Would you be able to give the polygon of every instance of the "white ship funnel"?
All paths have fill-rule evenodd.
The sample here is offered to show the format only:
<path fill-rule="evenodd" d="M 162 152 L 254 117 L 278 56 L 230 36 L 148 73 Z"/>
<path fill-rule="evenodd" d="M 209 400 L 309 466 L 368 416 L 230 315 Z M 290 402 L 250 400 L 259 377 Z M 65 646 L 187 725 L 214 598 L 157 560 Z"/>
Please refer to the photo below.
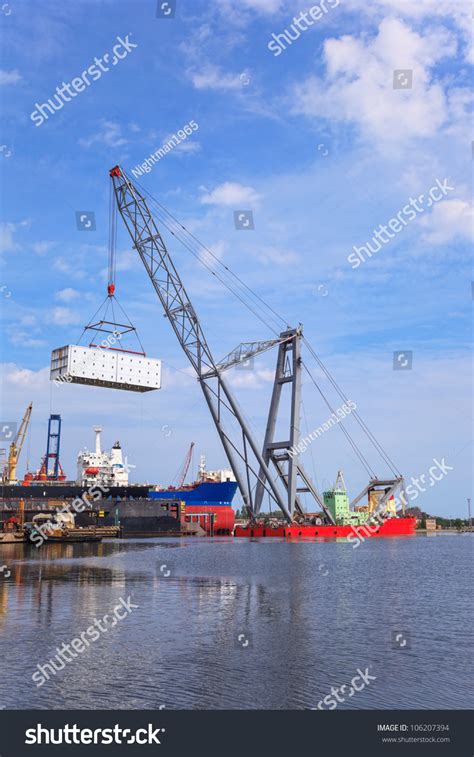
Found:
<path fill-rule="evenodd" d="M 101 440 L 100 436 L 102 431 L 102 427 L 94 427 L 95 435 L 96 433 L 95 449 L 95 453 L 98 455 L 102 454 L 101 453 Z"/>

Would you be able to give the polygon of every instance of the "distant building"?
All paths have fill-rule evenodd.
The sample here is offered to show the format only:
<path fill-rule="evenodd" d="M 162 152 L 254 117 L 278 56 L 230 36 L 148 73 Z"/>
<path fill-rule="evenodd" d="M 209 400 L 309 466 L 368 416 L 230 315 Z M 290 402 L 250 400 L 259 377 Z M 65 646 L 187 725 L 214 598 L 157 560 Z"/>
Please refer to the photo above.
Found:
<path fill-rule="evenodd" d="M 437 529 L 436 518 L 426 518 L 425 523 L 426 530 L 432 531 Z"/>

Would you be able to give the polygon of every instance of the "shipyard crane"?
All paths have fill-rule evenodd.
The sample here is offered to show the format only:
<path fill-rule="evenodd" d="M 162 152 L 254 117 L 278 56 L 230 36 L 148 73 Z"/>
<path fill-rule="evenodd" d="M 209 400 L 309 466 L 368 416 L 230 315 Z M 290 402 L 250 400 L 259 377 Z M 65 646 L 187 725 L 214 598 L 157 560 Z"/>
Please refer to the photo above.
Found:
<path fill-rule="evenodd" d="M 193 450 L 196 442 L 192 441 L 186 455 L 178 481 L 177 488 L 180 489 L 183 485 L 186 479 L 188 473 L 192 458 Z"/>
<path fill-rule="evenodd" d="M 331 520 L 332 516 L 296 457 L 290 455 L 288 450 L 297 448 L 299 441 L 299 413 L 301 366 L 299 353 L 302 328 L 288 328 L 275 339 L 263 342 L 245 343 L 219 362 L 214 359 L 198 317 L 165 244 L 145 197 L 119 165 L 109 171 L 113 184 L 117 207 L 133 242 L 181 346 L 195 371 L 221 441 L 237 482 L 244 503 L 253 517 L 257 515 L 265 492 L 280 509 L 288 522 L 292 522 L 295 511 L 303 512 L 297 494 L 310 491 Z M 264 447 L 261 449 L 243 415 L 224 374 L 226 369 L 265 351 L 278 343 L 279 347 L 278 366 Z M 274 435 L 282 385 L 291 382 L 291 415 L 290 428 L 286 439 L 275 440 Z M 276 466 L 276 472 L 270 468 L 270 462 Z M 302 487 L 297 484 L 298 476 L 302 481 Z"/>
<path fill-rule="evenodd" d="M 342 398 L 347 399 L 304 338 L 301 324 L 295 328 L 288 326 L 271 340 L 242 343 L 222 360 L 215 361 L 196 311 L 192 304 L 149 207 L 145 191 L 135 185 L 119 165 L 109 171 L 118 210 L 121 216 L 172 327 L 183 350 L 195 371 L 222 444 L 235 477 L 245 506 L 253 520 L 259 513 L 266 493 L 271 505 L 276 504 L 288 522 L 292 522 L 296 514 L 304 514 L 299 495 L 308 492 L 323 510 L 329 522 L 334 523 L 335 519 L 304 468 L 299 458 L 300 428 L 301 381 L 302 366 L 301 347 L 302 340 Z M 270 349 L 278 345 L 277 363 L 263 447 L 259 446 L 224 375 L 226 370 Z M 404 488 L 404 479 L 355 410 L 353 416 L 394 474 L 393 479 L 379 480 L 349 434 L 340 423 L 341 429 L 370 476 L 369 484 L 352 504 L 377 487 L 384 486 L 382 503 L 399 487 Z M 277 425 L 284 386 L 290 390 L 289 427 L 283 437 L 277 438 Z M 161 216 L 159 210 L 167 210 L 154 200 L 162 224 L 194 254 L 193 250 L 181 237 L 181 229 L 196 240 L 171 214 L 174 224 L 171 228 Z M 233 292 L 264 323 L 258 312 L 251 308 L 237 292 Z M 285 323 L 259 296 L 254 296 Z M 323 397 L 329 408 L 334 412 L 327 399 Z M 312 382 L 316 383 L 305 365 Z M 240 284 L 250 291 L 248 287 L 239 280 Z"/>
<path fill-rule="evenodd" d="M 48 421 L 47 440 L 46 452 L 42 459 L 40 469 L 34 474 L 27 474 L 29 480 L 38 481 L 64 481 L 66 478 L 59 459 L 61 434 L 61 416 L 58 414 L 51 414 Z"/>
<path fill-rule="evenodd" d="M 8 460 L 4 470 L 4 479 L 6 483 L 11 484 L 16 483 L 17 479 L 17 466 L 30 420 L 32 409 L 32 402 L 28 405 L 19 428 L 13 440 L 10 444 Z"/>

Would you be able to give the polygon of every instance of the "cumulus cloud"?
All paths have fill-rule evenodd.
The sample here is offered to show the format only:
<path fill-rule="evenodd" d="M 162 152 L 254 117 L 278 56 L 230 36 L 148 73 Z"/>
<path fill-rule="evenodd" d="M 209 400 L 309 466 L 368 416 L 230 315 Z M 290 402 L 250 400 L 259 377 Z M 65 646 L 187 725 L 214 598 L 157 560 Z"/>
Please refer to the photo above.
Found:
<path fill-rule="evenodd" d="M 29 388 L 38 389 L 41 384 L 44 387 L 48 382 L 50 369 L 46 368 L 36 371 L 25 368 L 12 363 L 7 363 L 2 365 L 2 381 L 6 384 L 16 388 Z"/>
<path fill-rule="evenodd" d="M 292 95 L 294 112 L 313 118 L 323 118 L 354 124 L 365 139 L 385 147 L 394 143 L 401 143 L 414 138 L 434 136 L 449 118 L 448 100 L 441 84 L 434 78 L 433 69 L 442 60 L 457 53 L 456 37 L 445 29 L 432 29 L 422 36 L 399 19 L 389 18 L 381 22 L 376 36 L 369 37 L 364 33 L 359 36 L 349 35 L 327 39 L 324 44 L 325 77 L 312 76 L 294 86 Z M 412 89 L 393 89 L 393 76 L 396 69 L 408 69 L 413 71 Z"/>
<path fill-rule="evenodd" d="M 174 152 L 177 153 L 196 153 L 201 150 L 201 146 L 199 142 L 195 141 L 182 141 L 175 147 Z"/>
<path fill-rule="evenodd" d="M 54 247 L 55 242 L 51 241 L 43 240 L 45 241 L 40 241 L 31 245 L 32 250 L 37 254 L 42 255 L 44 254 Z"/>
<path fill-rule="evenodd" d="M 22 77 L 18 70 L 15 69 L 10 71 L 4 70 L 0 70 L 0 85 L 4 85 L 15 84 L 22 79 Z"/>
<path fill-rule="evenodd" d="M 269 16 L 279 14 L 284 6 L 284 0 L 242 0 L 237 4 L 232 0 L 218 0 L 218 8 L 225 19 L 240 26 L 251 22 L 252 18 L 252 12 L 264 16 Z"/>
<path fill-rule="evenodd" d="M 234 368 L 230 374 L 229 372 L 229 382 L 234 388 L 249 389 L 258 389 L 270 383 L 274 380 L 274 371 L 264 368 L 257 368 L 253 363 L 249 363 L 248 368 L 245 364 L 240 367 Z"/>
<path fill-rule="evenodd" d="M 298 261 L 299 259 L 298 254 L 288 249 L 284 249 L 273 247 L 259 249 L 256 256 L 259 261 L 266 265 L 273 265 L 282 266 L 289 265 Z"/>
<path fill-rule="evenodd" d="M 80 317 L 78 313 L 70 309 L 70 308 L 58 306 L 53 309 L 50 314 L 49 320 L 53 323 L 60 326 L 76 325 L 76 324 L 80 323 Z"/>
<path fill-rule="evenodd" d="M 205 89 L 224 90 L 231 91 L 240 90 L 243 85 L 242 72 L 236 73 L 226 73 L 218 67 L 209 63 L 200 70 L 189 70 L 188 74 L 195 88 L 200 90 Z"/>
<path fill-rule="evenodd" d="M 62 301 L 60 302 L 68 303 L 76 299 L 80 296 L 80 292 L 74 288 L 68 287 L 57 292 L 55 296 L 57 300 Z"/>
<path fill-rule="evenodd" d="M 230 207 L 237 207 L 246 204 L 251 206 L 259 203 L 261 196 L 254 188 L 233 182 L 225 182 L 219 185 L 210 192 L 208 192 L 201 197 L 202 204 L 209 204 L 222 205 Z"/>
<path fill-rule="evenodd" d="M 102 119 L 99 127 L 95 134 L 87 138 L 83 138 L 79 139 L 79 144 L 84 147 L 88 148 L 94 144 L 102 144 L 108 147 L 115 148 L 127 144 L 128 140 L 123 136 L 121 125 L 115 122 Z"/>
<path fill-rule="evenodd" d="M 210 249 L 201 249 L 199 252 L 199 258 L 204 264 L 212 266 L 216 261 L 216 259 L 220 261 L 222 260 L 228 248 L 228 244 L 224 241 L 220 241 L 208 247 Z"/>
<path fill-rule="evenodd" d="M 431 215 L 420 218 L 420 224 L 424 230 L 422 241 L 436 245 L 444 244 L 456 239 L 465 238 L 469 240 L 472 236 L 474 215 L 472 207 L 469 203 L 460 199 L 454 199 L 450 200 L 446 200 L 434 206 Z"/>
<path fill-rule="evenodd" d="M 16 231 L 20 228 L 29 226 L 29 221 L 25 220 L 19 223 L 5 222 L 0 222 L 0 252 L 13 252 L 21 249 L 21 245 L 15 241 L 14 236 Z"/>
<path fill-rule="evenodd" d="M 373 15 L 381 14 L 385 16 L 389 14 L 408 19 L 412 22 L 423 24 L 427 19 L 431 23 L 438 21 L 450 20 L 460 31 L 464 42 L 465 57 L 469 62 L 474 63 L 474 49 L 472 45 L 472 20 L 468 5 L 458 0 L 418 0 L 414 2 L 407 0 L 374 0 L 361 6 L 358 0 L 345 0 L 344 6 L 350 11 L 352 5 L 359 13 L 361 9 L 366 13 Z"/>
<path fill-rule="evenodd" d="M 38 339 L 31 336 L 28 332 L 23 332 L 22 331 L 11 334 L 10 338 L 10 342 L 15 346 L 27 348 L 34 348 L 43 347 L 46 343 L 44 340 Z"/>

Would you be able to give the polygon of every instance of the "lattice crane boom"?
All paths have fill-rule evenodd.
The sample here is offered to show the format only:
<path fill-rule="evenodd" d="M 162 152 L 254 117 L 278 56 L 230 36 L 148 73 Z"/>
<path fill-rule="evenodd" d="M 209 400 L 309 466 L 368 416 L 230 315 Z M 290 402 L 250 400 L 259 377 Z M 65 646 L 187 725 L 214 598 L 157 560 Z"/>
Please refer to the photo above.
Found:
<path fill-rule="evenodd" d="M 8 461 L 5 472 L 5 478 L 8 483 L 14 483 L 17 479 L 17 466 L 30 420 L 32 409 L 32 403 L 30 403 L 26 410 L 15 438 L 10 445 Z"/>
<path fill-rule="evenodd" d="M 186 455 L 185 459 L 178 481 L 177 487 L 178 489 L 182 487 L 186 479 L 188 473 L 192 458 L 193 450 L 196 442 L 191 442 L 190 446 Z"/>
<path fill-rule="evenodd" d="M 255 514 L 254 493 L 256 482 L 260 483 L 291 523 L 292 515 L 261 451 L 243 416 L 226 380 L 215 362 L 196 313 L 168 251 L 145 199 L 119 165 L 110 170 L 118 209 L 173 329 L 183 350 L 194 368 L 220 438 L 239 487 L 244 503 L 249 509 L 251 514 Z M 243 462 L 245 471 L 240 468 Z"/>

